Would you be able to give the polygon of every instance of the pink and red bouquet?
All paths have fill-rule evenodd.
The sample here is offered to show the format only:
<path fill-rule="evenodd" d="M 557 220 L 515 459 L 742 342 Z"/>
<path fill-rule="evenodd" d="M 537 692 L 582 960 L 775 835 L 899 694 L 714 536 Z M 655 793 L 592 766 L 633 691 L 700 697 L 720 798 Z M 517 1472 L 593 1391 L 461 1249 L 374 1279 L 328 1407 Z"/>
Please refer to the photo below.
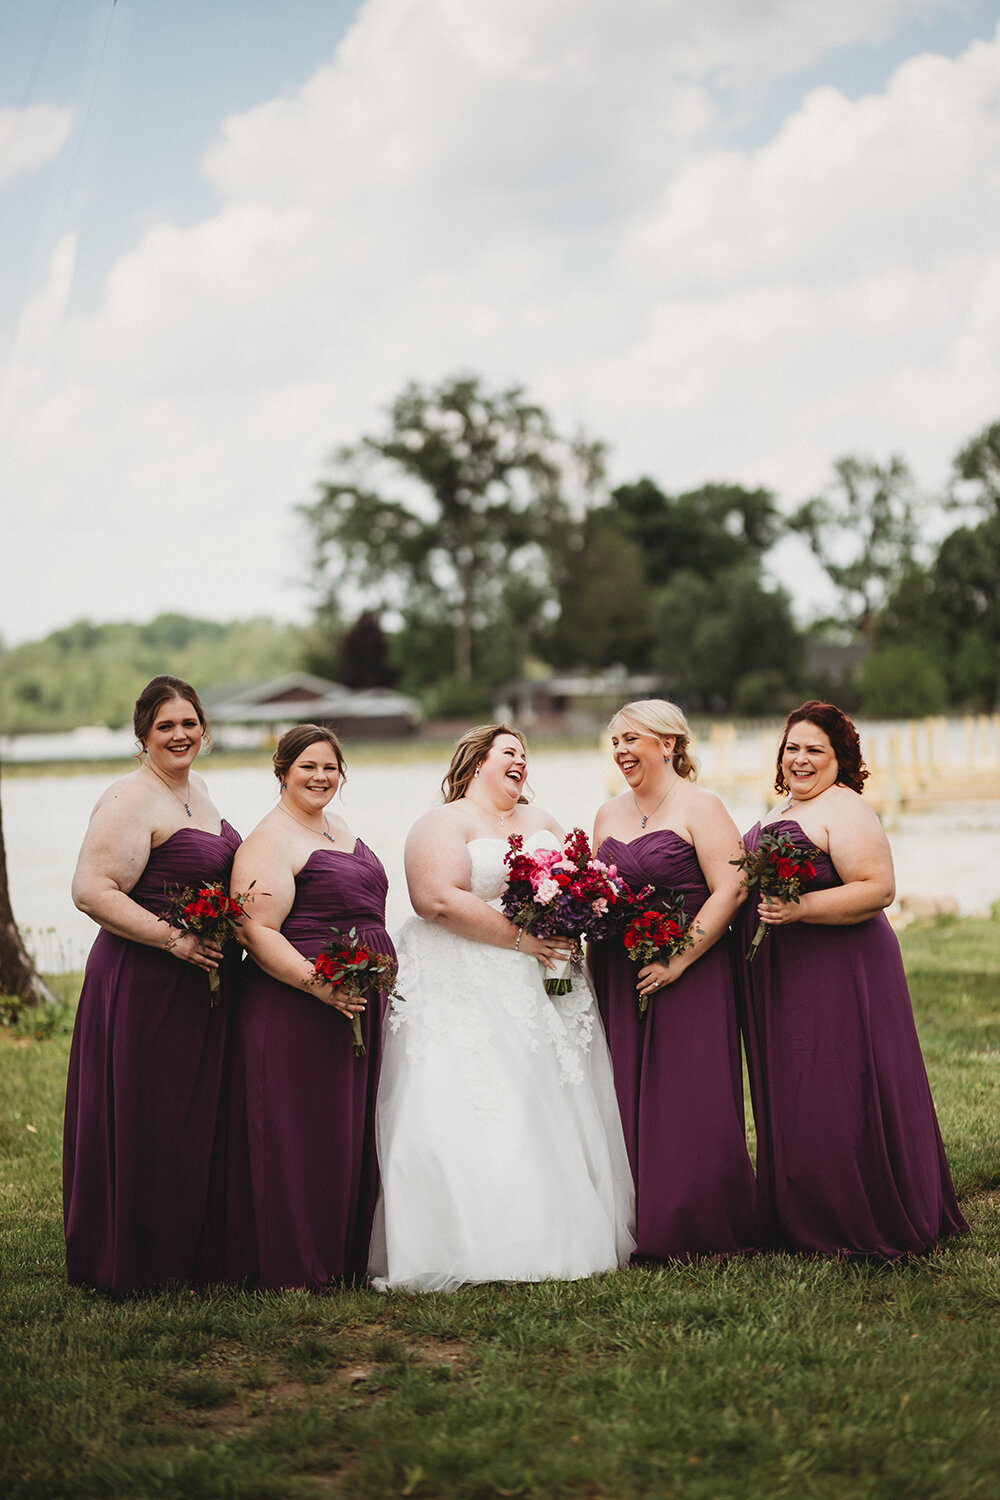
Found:
<path fill-rule="evenodd" d="M 355 927 L 345 934 L 337 928 L 332 929 L 332 939 L 320 952 L 314 962 L 313 982 L 327 982 L 335 989 L 341 989 L 354 998 L 359 998 L 369 990 L 383 991 L 387 997 L 394 995 L 398 968 L 395 959 L 368 946 L 358 938 Z M 354 1055 L 359 1058 L 366 1055 L 359 1014 L 350 1016 Z"/>
<path fill-rule="evenodd" d="M 618 934 L 636 900 L 613 864 L 609 866 L 593 855 L 586 834 L 577 827 L 567 836 L 562 850 L 544 847 L 525 854 L 521 835 L 510 835 L 505 860 L 509 871 L 508 882 L 501 899 L 502 910 L 511 922 L 539 937 L 564 937 L 574 942 L 582 938 L 601 939 Z M 544 986 L 549 994 L 567 994 L 572 986 L 567 973 L 557 976 L 548 971 Z"/>
<path fill-rule="evenodd" d="M 623 939 L 627 957 L 641 968 L 657 961 L 667 964 L 672 957 L 685 951 L 694 944 L 693 915 L 686 913 L 684 896 L 678 894 L 666 893 L 658 898 L 658 908 L 644 910 L 629 923 L 625 930 Z M 644 1016 L 648 1006 L 648 995 L 639 994 L 639 1015 Z"/>
<path fill-rule="evenodd" d="M 813 846 L 803 850 L 796 845 L 790 832 L 760 832 L 758 845 L 755 851 L 744 850 L 742 858 L 730 862 L 745 871 L 742 885 L 749 890 L 758 888 L 765 898 L 775 897 L 798 904 L 802 881 L 815 878 L 816 871 L 812 861 L 821 852 Z M 760 921 L 746 956 L 747 962 L 752 962 L 770 929 L 768 924 Z"/>
<path fill-rule="evenodd" d="M 220 882 L 212 882 L 200 887 L 165 887 L 166 903 L 159 919 L 184 932 L 192 932 L 202 944 L 211 942 L 221 946 L 233 938 L 237 927 L 246 913 L 244 904 L 250 896 L 251 886 L 247 892 L 231 896 Z M 213 1007 L 219 1002 L 220 980 L 218 969 L 209 971 L 210 1003 Z"/>

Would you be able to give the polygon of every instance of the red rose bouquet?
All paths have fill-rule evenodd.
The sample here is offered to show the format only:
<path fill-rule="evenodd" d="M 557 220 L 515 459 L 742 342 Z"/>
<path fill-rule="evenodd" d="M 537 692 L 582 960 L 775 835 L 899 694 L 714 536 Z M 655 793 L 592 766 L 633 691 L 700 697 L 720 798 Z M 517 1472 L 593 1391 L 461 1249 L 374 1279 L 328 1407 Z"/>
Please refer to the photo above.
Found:
<path fill-rule="evenodd" d="M 338 929 L 332 929 L 332 940 L 321 950 L 314 963 L 314 982 L 326 981 L 334 988 L 342 989 L 353 998 L 359 998 L 369 989 L 381 990 L 388 997 L 394 995 L 398 968 L 395 959 L 368 946 L 358 938 L 356 928 L 352 927 L 346 935 Z M 354 1055 L 359 1058 L 366 1055 L 359 1014 L 350 1016 Z"/>
<path fill-rule="evenodd" d="M 508 882 L 501 899 L 502 910 L 511 922 L 539 937 L 564 937 L 574 942 L 583 937 L 594 939 L 612 936 L 619 932 L 635 899 L 613 865 L 607 865 L 593 856 L 586 834 L 577 827 L 567 836 L 562 850 L 546 847 L 524 854 L 522 836 L 510 835 L 505 861 L 509 871 Z M 546 970 L 545 987 L 548 994 L 568 994 L 572 983 L 568 973 L 571 960 L 565 960 L 561 971 Z"/>
<path fill-rule="evenodd" d="M 798 903 L 802 881 L 814 878 L 816 873 L 812 860 L 821 852 L 812 846 L 804 850 L 797 847 L 791 834 L 787 832 L 772 832 L 764 830 L 760 835 L 756 851 L 748 851 L 745 846 L 742 858 L 730 862 L 744 870 L 743 886 L 750 890 L 758 888 L 765 898 L 776 897 L 781 900 Z M 747 962 L 752 962 L 770 929 L 767 923 L 760 921 L 746 956 Z"/>
<path fill-rule="evenodd" d="M 184 932 L 192 932 L 201 943 L 212 942 L 221 947 L 234 937 L 236 928 L 246 913 L 244 904 L 250 896 L 253 885 L 245 892 L 232 897 L 221 883 L 215 882 L 199 887 L 165 887 L 166 903 L 159 919 Z M 219 969 L 209 971 L 210 1003 L 213 1007 L 218 1003 L 220 988 Z"/>
<path fill-rule="evenodd" d="M 684 896 L 666 893 L 658 899 L 660 904 L 657 908 L 644 910 L 629 923 L 625 930 L 623 939 L 626 953 L 631 961 L 641 967 L 656 962 L 669 963 L 670 958 L 687 950 L 694 944 L 693 915 L 686 913 Z M 642 993 L 639 997 L 639 1015 L 644 1016 L 648 1006 L 648 996 Z"/>

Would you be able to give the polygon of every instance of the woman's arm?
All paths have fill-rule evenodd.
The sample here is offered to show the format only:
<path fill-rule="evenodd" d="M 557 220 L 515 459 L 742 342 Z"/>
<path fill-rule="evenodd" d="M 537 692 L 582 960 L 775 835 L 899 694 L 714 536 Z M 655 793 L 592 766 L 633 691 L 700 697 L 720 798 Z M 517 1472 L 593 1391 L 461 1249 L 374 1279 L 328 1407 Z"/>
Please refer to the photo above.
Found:
<path fill-rule="evenodd" d="M 693 945 L 671 958 L 669 964 L 654 963 L 639 970 L 637 987 L 640 993 L 651 993 L 664 984 L 674 982 L 721 938 L 729 927 L 736 912 L 746 897 L 740 872 L 731 862 L 739 859 L 742 851 L 739 833 L 725 806 L 715 795 L 692 787 L 692 795 L 683 815 L 701 869 L 710 893 L 692 922 Z"/>
<path fill-rule="evenodd" d="M 238 939 L 261 969 L 271 977 L 349 1015 L 362 1012 L 365 1007 L 365 999 L 349 996 L 339 988 L 335 990 L 327 982 L 315 979 L 313 962 L 299 953 L 280 930 L 292 907 L 295 896 L 294 846 L 281 831 L 265 823 L 257 828 L 240 847 L 234 859 L 231 886 L 232 893 L 251 892 L 244 905 L 246 913 L 237 930 Z"/>
<path fill-rule="evenodd" d="M 447 808 L 437 808 L 426 814 L 412 827 L 405 846 L 405 871 L 411 902 L 418 915 L 429 921 L 436 922 L 458 936 L 500 948 L 514 949 L 550 964 L 553 959 L 567 956 L 571 947 L 566 939 L 537 937 L 515 926 L 499 911 L 471 892 L 471 867 L 464 829 L 458 817 Z M 559 836 L 557 827 L 542 813 L 538 826 L 549 828 Z"/>
<path fill-rule="evenodd" d="M 829 889 L 803 892 L 798 903 L 761 900 L 758 907 L 760 919 L 775 927 L 798 921 L 820 925 L 854 925 L 871 919 L 891 904 L 896 893 L 891 851 L 884 830 L 873 810 L 858 794 L 837 788 L 837 801 L 831 801 L 825 810 L 829 855 L 843 884 Z"/>
<path fill-rule="evenodd" d="M 208 970 L 217 967 L 222 951 L 213 943 L 202 944 L 194 934 L 181 932 L 132 900 L 129 894 L 149 860 L 154 829 L 149 807 L 133 786 L 121 781 L 108 789 L 95 807 L 80 852 L 72 884 L 72 896 L 75 905 L 108 932 L 144 945 L 170 950 L 174 956 Z"/>

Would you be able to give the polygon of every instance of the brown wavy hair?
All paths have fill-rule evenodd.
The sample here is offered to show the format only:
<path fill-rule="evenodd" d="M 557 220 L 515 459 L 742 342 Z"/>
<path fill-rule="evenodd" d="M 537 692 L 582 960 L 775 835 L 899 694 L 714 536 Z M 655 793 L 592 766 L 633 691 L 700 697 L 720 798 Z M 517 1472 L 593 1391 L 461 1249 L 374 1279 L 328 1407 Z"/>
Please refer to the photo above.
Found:
<path fill-rule="evenodd" d="M 785 722 L 777 755 L 775 788 L 779 793 L 789 790 L 782 769 L 782 760 L 790 730 L 796 723 L 811 722 L 827 733 L 838 762 L 837 782 L 859 793 L 863 792 L 863 782 L 871 775 L 862 757 L 860 740 L 856 727 L 847 715 L 835 705 L 811 699 L 789 714 Z"/>
<path fill-rule="evenodd" d="M 133 722 L 134 733 L 142 752 L 146 751 L 145 743 L 162 705 L 176 698 L 188 700 L 194 708 L 202 729 L 206 748 L 210 747 L 211 743 L 208 720 L 196 690 L 184 680 L 168 675 L 159 675 L 151 680 L 141 692 L 134 705 Z"/>
<path fill-rule="evenodd" d="M 327 727 L 309 723 L 294 726 L 286 731 L 280 738 L 272 757 L 275 777 L 283 784 L 289 770 L 302 753 L 312 744 L 322 741 L 332 749 L 336 758 L 340 782 L 346 781 L 346 768 L 341 745 L 335 733 Z"/>
<path fill-rule="evenodd" d="M 441 784 L 445 804 L 461 799 L 465 796 L 479 766 L 485 759 L 494 742 L 500 735 L 508 734 L 518 739 L 527 756 L 526 740 L 520 731 L 506 723 L 480 725 L 469 729 L 458 741 L 446 774 Z M 522 794 L 518 799 L 520 803 L 527 803 L 529 798 Z"/>
<path fill-rule="evenodd" d="M 624 718 L 635 728 L 661 740 L 672 735 L 676 740 L 670 757 L 675 773 L 684 779 L 697 780 L 698 762 L 690 753 L 691 738 L 688 723 L 681 709 L 669 700 L 649 699 L 629 703 L 618 710 L 607 726 L 609 732 L 618 717 Z"/>

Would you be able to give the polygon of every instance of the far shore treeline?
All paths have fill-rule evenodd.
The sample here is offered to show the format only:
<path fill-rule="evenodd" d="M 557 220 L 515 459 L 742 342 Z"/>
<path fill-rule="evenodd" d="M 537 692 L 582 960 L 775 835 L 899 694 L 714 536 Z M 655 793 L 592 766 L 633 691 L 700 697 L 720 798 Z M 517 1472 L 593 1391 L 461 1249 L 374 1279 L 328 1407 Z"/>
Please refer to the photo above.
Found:
<path fill-rule="evenodd" d="M 881 718 L 995 709 L 1000 703 L 1000 420 L 973 436 L 954 458 L 952 479 L 940 494 L 921 494 L 904 458 L 840 457 L 819 495 L 781 500 L 769 490 L 720 481 L 675 494 L 649 476 L 609 489 L 603 443 L 557 435 L 547 414 L 518 388 L 489 391 L 475 376 L 457 376 L 430 390 L 411 383 L 392 403 L 382 429 L 337 452 L 312 504 L 299 506 L 298 524 L 314 566 L 315 608 L 312 624 L 299 628 L 257 618 L 225 624 L 169 613 L 144 624 L 76 622 L 38 641 L 0 650 L 0 733 L 45 732 L 98 723 L 128 724 L 135 695 L 149 677 L 167 670 L 207 689 L 306 670 L 353 687 L 392 686 L 417 697 L 427 717 L 472 718 L 488 715 L 493 690 L 513 678 L 618 667 L 647 675 L 690 713 L 780 714 L 803 695 L 832 697 L 847 710 Z M 829 578 L 836 612 L 802 626 L 793 618 L 790 594 L 772 581 L 769 564 L 777 544 L 793 533 L 804 539 Z"/>

